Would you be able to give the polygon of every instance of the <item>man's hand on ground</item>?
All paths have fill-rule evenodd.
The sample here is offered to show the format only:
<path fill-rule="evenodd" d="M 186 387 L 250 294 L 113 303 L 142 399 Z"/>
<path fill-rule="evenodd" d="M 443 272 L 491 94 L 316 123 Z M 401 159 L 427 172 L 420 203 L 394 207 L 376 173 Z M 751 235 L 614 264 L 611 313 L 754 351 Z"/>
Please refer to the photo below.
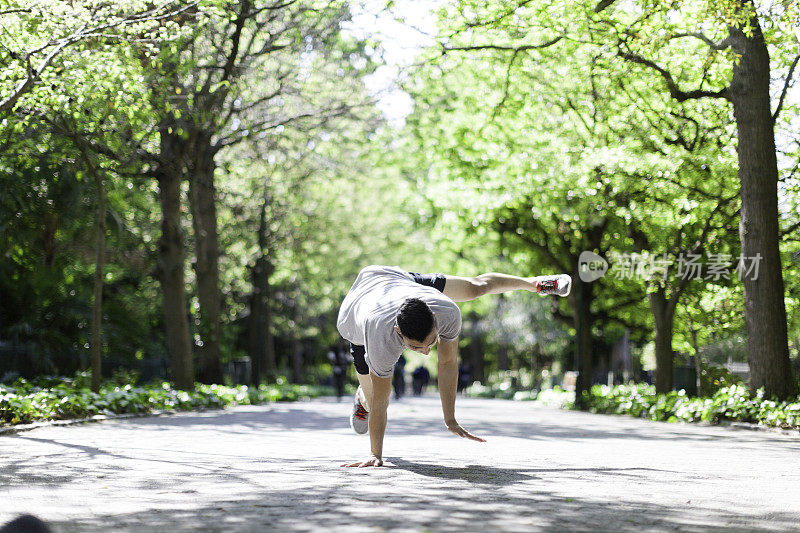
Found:
<path fill-rule="evenodd" d="M 371 466 L 378 467 L 383 465 L 383 460 L 373 455 L 368 459 L 364 461 L 348 464 L 342 464 L 341 467 L 366 467 Z"/>
<path fill-rule="evenodd" d="M 466 438 L 480 442 L 486 442 L 486 440 L 471 434 L 466 430 L 459 425 L 455 420 L 451 422 L 446 422 L 446 426 L 448 430 L 457 435 L 461 437 Z"/>

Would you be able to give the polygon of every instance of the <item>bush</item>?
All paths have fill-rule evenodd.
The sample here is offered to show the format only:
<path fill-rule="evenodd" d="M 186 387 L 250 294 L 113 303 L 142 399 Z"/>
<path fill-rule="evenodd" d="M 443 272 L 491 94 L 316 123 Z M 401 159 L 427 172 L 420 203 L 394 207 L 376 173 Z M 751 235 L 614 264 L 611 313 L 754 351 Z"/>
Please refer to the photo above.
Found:
<path fill-rule="evenodd" d="M 545 389 L 530 398 L 522 398 L 525 399 L 530 399 L 543 406 L 567 409 L 573 408 L 574 404 L 575 395 L 574 391 L 566 391 L 557 386 L 552 389 Z"/>
<path fill-rule="evenodd" d="M 0 385 L 0 426 L 30 423 L 35 421 L 83 418 L 100 414 L 145 413 L 166 410 L 191 410 L 205 408 L 219 408 L 227 406 L 256 404 L 279 401 L 292 401 L 332 393 L 327 387 L 294 385 L 282 381 L 273 385 L 261 385 L 255 388 L 242 385 L 233 387 L 197 384 L 193 391 L 175 390 L 170 383 L 142 386 L 120 383 L 127 376 L 119 375 L 113 380 L 103 384 L 99 393 L 90 391 L 90 373 L 79 373 L 71 378 L 42 377 L 30 381 L 20 378 L 9 386 Z"/>
<path fill-rule="evenodd" d="M 745 422 L 783 428 L 800 428 L 800 397 L 789 401 L 765 400 L 762 391 L 753 396 L 740 379 L 724 369 L 704 368 L 703 378 L 708 380 L 708 390 L 716 391 L 709 397 L 688 397 L 683 390 L 658 395 L 653 385 L 632 383 L 610 387 L 606 385 L 595 385 L 582 397 L 586 409 L 594 413 L 623 414 L 657 421 L 678 422 L 704 422 L 715 424 L 725 421 Z M 513 386 L 523 380 L 513 380 L 513 373 L 505 373 L 494 377 L 485 385 L 476 382 L 466 389 L 466 394 L 475 397 L 534 401 L 543 406 L 571 409 L 574 404 L 574 392 L 564 391 L 557 387 L 539 392 L 521 389 Z"/>
<path fill-rule="evenodd" d="M 687 397 L 684 391 L 672 391 L 666 394 L 656 394 L 654 386 L 645 384 L 631 384 L 612 387 L 596 385 L 583 397 L 586 407 L 592 412 L 601 413 L 625 414 L 657 421 L 674 422 L 678 421 L 693 422 L 701 421 L 715 424 L 725 420 L 755 423 L 769 426 L 787 428 L 800 428 L 800 399 L 788 401 L 764 400 L 762 390 L 754 398 L 747 388 L 740 383 L 720 388 L 709 398 L 695 398 Z"/>
<path fill-rule="evenodd" d="M 534 377 L 526 368 L 514 371 L 504 371 L 492 374 L 488 378 L 485 385 L 479 382 L 475 382 L 466 388 L 464 392 L 468 396 L 484 398 L 517 399 L 535 399 L 535 393 L 530 392 L 534 382 Z"/>
<path fill-rule="evenodd" d="M 703 361 L 701 371 L 701 390 L 704 395 L 712 395 L 721 389 L 733 385 L 744 383 L 742 378 L 733 374 L 725 368 L 707 364 Z"/>

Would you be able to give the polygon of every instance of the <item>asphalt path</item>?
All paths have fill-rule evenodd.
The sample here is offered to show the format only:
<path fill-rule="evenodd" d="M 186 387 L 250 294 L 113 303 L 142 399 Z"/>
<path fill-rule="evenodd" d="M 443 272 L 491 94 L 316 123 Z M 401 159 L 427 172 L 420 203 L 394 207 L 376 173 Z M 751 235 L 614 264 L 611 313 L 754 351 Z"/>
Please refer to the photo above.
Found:
<path fill-rule="evenodd" d="M 0 525 L 26 512 L 47 521 L 53 531 L 459 531 L 800 531 L 800 437 L 696 425 L 656 423 L 628 417 L 569 412 L 537 407 L 527 402 L 458 398 L 457 407 L 459 423 L 488 442 L 481 443 L 455 437 L 444 428 L 437 396 L 404 399 L 390 405 L 384 468 L 342 468 L 340 464 L 368 458 L 369 440 L 348 429 L 349 401 L 337 403 L 334 398 L 46 428 L 0 437 Z"/>

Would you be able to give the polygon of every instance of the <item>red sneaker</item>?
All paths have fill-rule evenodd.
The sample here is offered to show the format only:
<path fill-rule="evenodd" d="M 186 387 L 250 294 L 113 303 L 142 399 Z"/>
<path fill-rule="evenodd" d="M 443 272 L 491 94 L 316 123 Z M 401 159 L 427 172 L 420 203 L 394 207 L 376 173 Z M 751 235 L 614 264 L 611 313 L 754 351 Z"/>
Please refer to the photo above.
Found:
<path fill-rule="evenodd" d="M 572 280 L 570 276 L 566 274 L 560 274 L 562 275 L 546 276 L 541 276 L 535 282 L 537 293 L 544 295 L 555 295 L 563 297 L 568 296 L 571 290 Z"/>

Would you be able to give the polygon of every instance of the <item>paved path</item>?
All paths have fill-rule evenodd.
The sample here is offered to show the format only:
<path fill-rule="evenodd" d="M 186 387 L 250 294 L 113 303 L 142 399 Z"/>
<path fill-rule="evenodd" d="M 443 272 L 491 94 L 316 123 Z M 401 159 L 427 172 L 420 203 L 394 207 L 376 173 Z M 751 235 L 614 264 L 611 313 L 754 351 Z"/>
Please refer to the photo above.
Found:
<path fill-rule="evenodd" d="M 653 531 L 800 531 L 800 438 L 732 429 L 656 423 L 636 419 L 535 408 L 530 403 L 459 398 L 456 409 L 463 426 L 488 439 L 487 444 L 462 440 L 443 430 L 437 397 L 407 399 L 390 406 L 384 469 L 344 469 L 340 463 L 366 457 L 368 438 L 353 434 L 347 425 L 350 404 L 331 399 L 39 429 L 0 438 L 0 525 L 22 513 L 33 513 L 50 523 L 55 531 L 265 531 L 526 531 L 549 530 Z"/>

